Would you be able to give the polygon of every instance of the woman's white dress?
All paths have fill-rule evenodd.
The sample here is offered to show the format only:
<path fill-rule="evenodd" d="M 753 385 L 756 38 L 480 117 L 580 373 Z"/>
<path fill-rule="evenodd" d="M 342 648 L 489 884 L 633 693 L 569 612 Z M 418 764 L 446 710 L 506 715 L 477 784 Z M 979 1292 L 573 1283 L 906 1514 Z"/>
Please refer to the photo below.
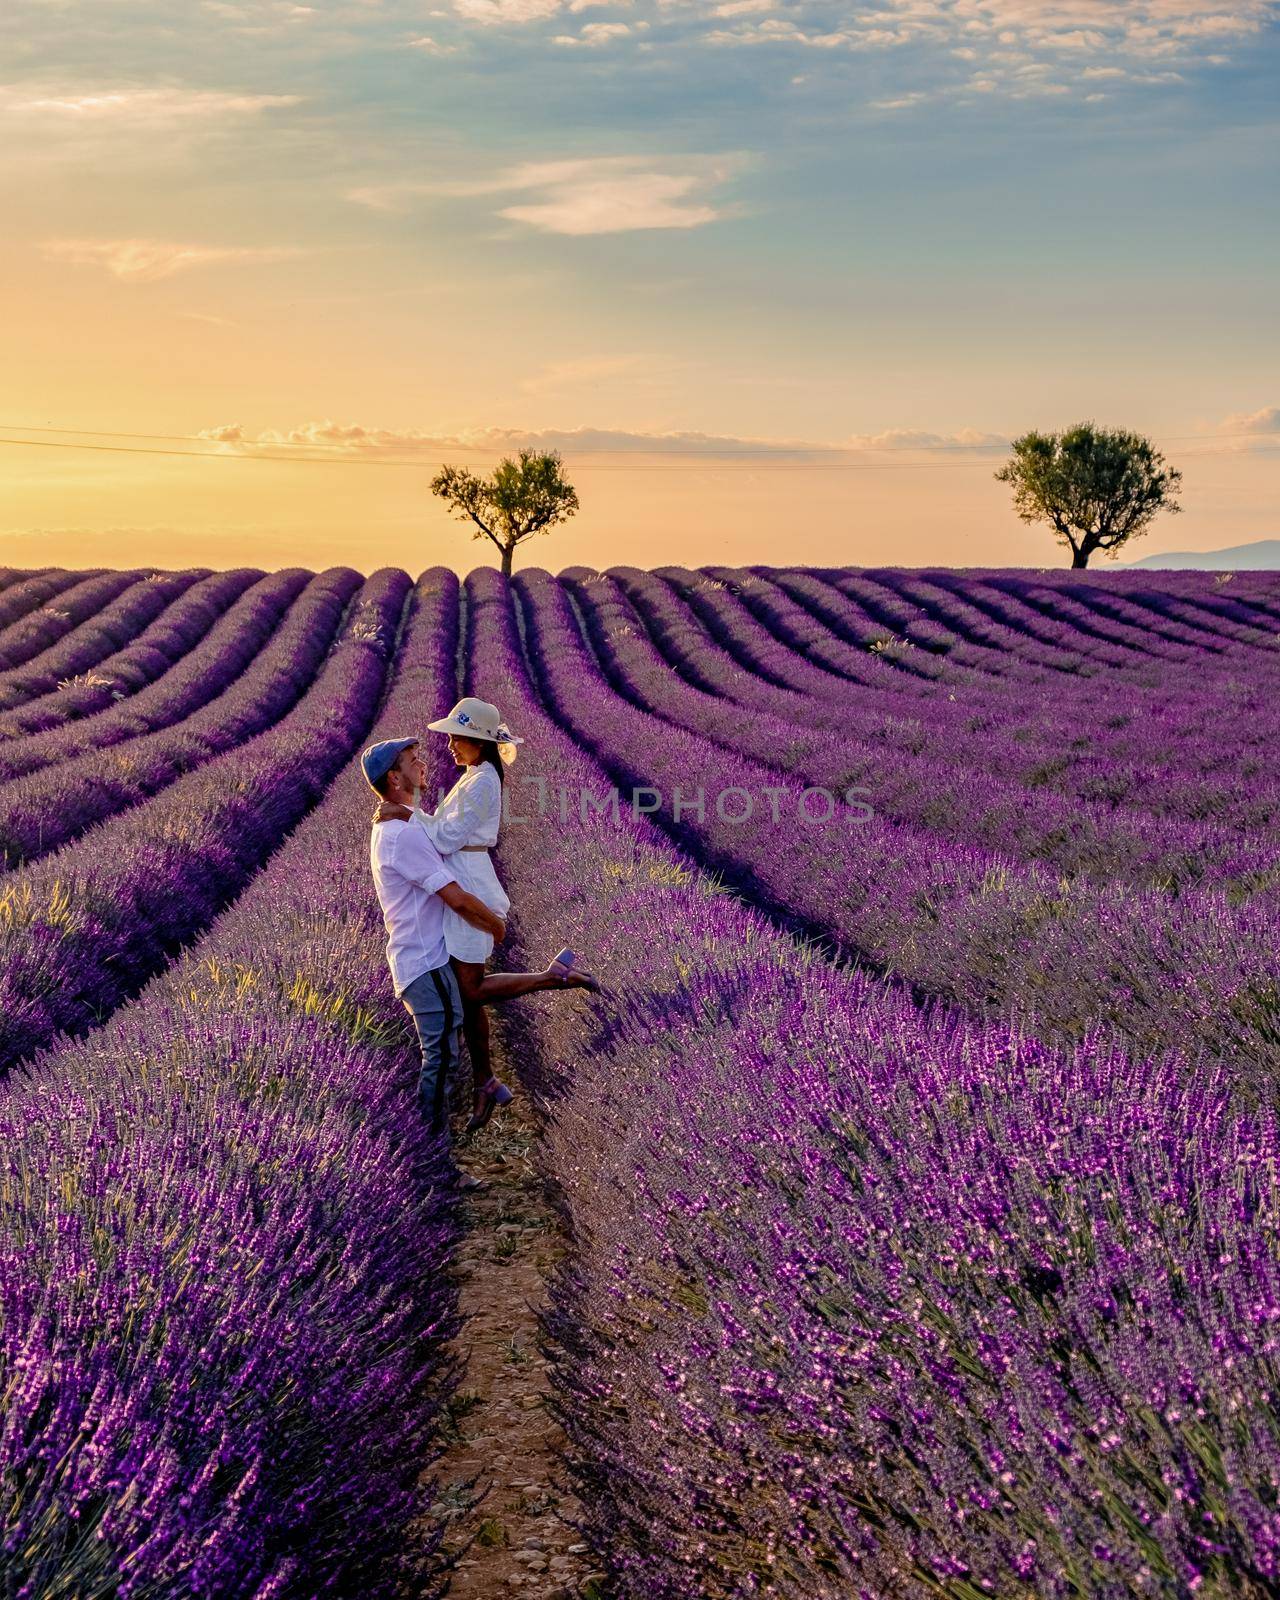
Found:
<path fill-rule="evenodd" d="M 463 845 L 497 845 L 502 809 L 502 785 L 497 771 L 486 761 L 468 767 L 433 813 L 415 811 L 413 822 L 423 828 L 459 884 L 504 918 L 511 904 L 497 876 L 489 850 L 464 850 Z M 460 960 L 483 963 L 494 950 L 493 937 L 468 923 L 447 905 L 444 909 L 444 934 L 449 955 Z"/>

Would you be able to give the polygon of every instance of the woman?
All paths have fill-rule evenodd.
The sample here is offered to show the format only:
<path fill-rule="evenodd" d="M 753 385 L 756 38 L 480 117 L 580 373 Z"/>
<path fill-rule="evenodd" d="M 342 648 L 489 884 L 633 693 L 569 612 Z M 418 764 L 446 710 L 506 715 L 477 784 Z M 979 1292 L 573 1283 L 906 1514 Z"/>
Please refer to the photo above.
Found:
<path fill-rule="evenodd" d="M 402 816 L 423 827 L 459 884 L 504 918 L 511 904 L 496 874 L 490 853 L 498 842 L 505 764 L 514 759 L 518 740 L 502 724 L 497 706 L 469 697 L 459 701 L 447 717 L 428 724 L 430 730 L 447 734 L 453 762 L 463 770 L 460 778 L 434 812 L 384 807 L 381 816 Z M 512 1092 L 492 1074 L 487 1005 L 537 991 L 570 988 L 600 989 L 593 975 L 578 968 L 573 951 L 565 949 L 541 973 L 486 973 L 485 964 L 494 948 L 493 937 L 470 925 L 446 906 L 444 914 L 446 944 L 463 1002 L 463 1028 L 472 1064 L 475 1100 L 468 1134 L 485 1125 L 496 1107 L 510 1103 Z"/>

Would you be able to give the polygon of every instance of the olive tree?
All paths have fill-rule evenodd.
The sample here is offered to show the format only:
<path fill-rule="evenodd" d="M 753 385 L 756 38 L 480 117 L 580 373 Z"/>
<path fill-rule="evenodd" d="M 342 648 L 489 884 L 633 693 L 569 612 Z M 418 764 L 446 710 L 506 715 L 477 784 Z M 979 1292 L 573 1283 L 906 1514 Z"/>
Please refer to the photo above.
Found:
<path fill-rule="evenodd" d="M 482 478 L 465 468 L 443 466 L 431 483 L 431 492 L 444 500 L 459 520 L 474 522 L 477 531 L 472 537 L 490 539 L 501 553 L 501 571 L 509 577 L 516 545 L 568 518 L 580 508 L 576 492 L 564 476 L 559 452 L 540 453 L 522 448 L 517 459 L 504 458 L 488 478 Z"/>
<path fill-rule="evenodd" d="M 1072 551 L 1072 568 L 1086 568 L 1091 554 L 1100 549 L 1113 558 L 1128 540 L 1145 532 L 1161 508 L 1177 513 L 1183 509 L 1176 501 L 1182 473 L 1167 466 L 1161 453 L 1146 438 L 1134 433 L 1080 423 L 1060 433 L 1029 432 L 1012 442 L 1013 456 L 994 476 L 1012 485 L 1016 512 L 1024 522 L 1050 522 L 1058 542 Z"/>

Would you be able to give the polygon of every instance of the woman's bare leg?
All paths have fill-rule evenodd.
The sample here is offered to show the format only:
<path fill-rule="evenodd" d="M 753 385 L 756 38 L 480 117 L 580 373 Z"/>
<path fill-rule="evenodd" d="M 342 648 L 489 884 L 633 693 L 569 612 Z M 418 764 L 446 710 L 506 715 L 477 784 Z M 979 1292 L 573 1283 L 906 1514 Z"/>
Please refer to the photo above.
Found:
<path fill-rule="evenodd" d="M 463 1003 L 463 1030 L 471 1058 L 476 1089 L 487 1083 L 492 1074 L 489 1023 L 485 1007 L 531 993 L 555 989 L 560 990 L 582 986 L 574 974 L 567 980 L 548 971 L 486 973 L 484 964 L 451 958 Z"/>
<path fill-rule="evenodd" d="M 472 1064 L 475 1108 L 466 1132 L 473 1132 L 488 1121 L 495 1106 L 508 1103 L 511 1093 L 493 1078 L 490 1042 L 490 1027 L 486 1009 L 489 1005 L 535 992 L 586 987 L 594 981 L 589 974 L 559 971 L 486 973 L 484 964 L 451 958 L 463 1004 L 463 1029 Z"/>
<path fill-rule="evenodd" d="M 478 1091 L 490 1080 L 492 1070 L 489 1020 L 483 1004 L 476 996 L 485 977 L 483 963 L 466 962 L 453 958 L 452 962 L 463 1002 L 463 1030 L 472 1067 L 474 1088 Z"/>
<path fill-rule="evenodd" d="M 510 972 L 486 973 L 480 964 L 454 962 L 465 1006 L 471 1002 L 481 1007 L 540 991 L 581 987 L 581 981 L 575 982 L 573 976 L 567 981 L 546 970 L 539 972 Z M 463 968 L 472 968 L 477 975 L 469 992 L 463 977 Z"/>
<path fill-rule="evenodd" d="M 489 1019 L 487 1012 L 482 1006 L 464 1006 L 463 1030 L 472 1065 L 474 1087 L 478 1089 L 488 1082 L 492 1074 Z"/>

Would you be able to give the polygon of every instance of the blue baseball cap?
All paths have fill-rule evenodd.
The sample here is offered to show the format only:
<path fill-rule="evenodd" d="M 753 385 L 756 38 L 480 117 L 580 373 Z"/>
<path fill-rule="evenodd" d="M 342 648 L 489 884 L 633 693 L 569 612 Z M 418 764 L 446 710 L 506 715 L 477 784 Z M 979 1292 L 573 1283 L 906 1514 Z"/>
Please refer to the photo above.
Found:
<path fill-rule="evenodd" d="M 417 745 L 420 741 L 416 738 L 401 738 L 381 741 L 366 749 L 361 758 L 362 771 L 372 787 L 389 772 L 402 752 Z"/>

